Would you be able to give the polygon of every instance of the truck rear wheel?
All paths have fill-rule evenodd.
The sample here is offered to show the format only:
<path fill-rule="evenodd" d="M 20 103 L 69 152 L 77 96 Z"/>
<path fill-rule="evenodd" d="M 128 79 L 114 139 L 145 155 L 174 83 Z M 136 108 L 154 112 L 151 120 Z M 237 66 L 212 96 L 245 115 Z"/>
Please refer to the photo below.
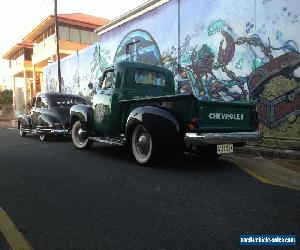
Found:
<path fill-rule="evenodd" d="M 147 130 L 145 126 L 139 124 L 133 129 L 131 144 L 132 142 L 132 151 L 134 156 L 136 160 L 139 164 L 144 165 L 148 164 L 153 158 L 153 141 L 150 134 Z"/>
<path fill-rule="evenodd" d="M 80 149 L 84 149 L 90 147 L 93 143 L 94 142 L 88 139 L 88 134 L 87 132 L 82 125 L 83 124 L 79 121 L 77 121 L 73 124 L 71 135 L 72 133 L 72 141 L 76 148 Z"/>

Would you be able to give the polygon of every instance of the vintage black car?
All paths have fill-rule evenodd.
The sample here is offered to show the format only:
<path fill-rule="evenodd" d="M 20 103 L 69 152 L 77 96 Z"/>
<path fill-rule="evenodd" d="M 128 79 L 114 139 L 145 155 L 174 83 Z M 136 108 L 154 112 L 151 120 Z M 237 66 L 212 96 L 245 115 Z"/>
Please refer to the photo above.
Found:
<path fill-rule="evenodd" d="M 76 95 L 57 93 L 39 93 L 33 99 L 30 115 L 20 115 L 18 118 L 18 125 L 20 136 L 24 137 L 27 134 L 35 135 L 39 135 L 40 140 L 42 141 L 46 140 L 49 136 L 54 135 L 70 135 L 70 109 L 73 105 L 80 104 L 87 104 L 84 98 Z"/>

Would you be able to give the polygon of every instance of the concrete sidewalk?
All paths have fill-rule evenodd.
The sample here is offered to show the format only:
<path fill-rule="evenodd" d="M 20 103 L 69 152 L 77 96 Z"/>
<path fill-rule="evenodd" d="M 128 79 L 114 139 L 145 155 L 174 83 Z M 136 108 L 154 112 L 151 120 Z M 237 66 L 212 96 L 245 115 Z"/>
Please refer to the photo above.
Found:
<path fill-rule="evenodd" d="M 300 149 L 298 150 L 292 150 L 277 148 L 265 147 L 259 146 L 245 145 L 247 146 L 235 148 L 234 150 L 236 154 L 240 154 L 245 155 L 243 154 L 248 154 L 256 156 L 261 156 L 269 158 L 278 158 L 294 160 L 300 160 Z"/>
<path fill-rule="evenodd" d="M 296 190 L 300 190 L 300 160 L 296 160 L 267 158 L 262 156 L 257 156 L 249 154 L 234 153 L 233 155 L 223 156 L 228 159 L 238 166 L 244 171 L 248 174 L 256 178 L 265 183 L 277 186 L 284 187 Z"/>

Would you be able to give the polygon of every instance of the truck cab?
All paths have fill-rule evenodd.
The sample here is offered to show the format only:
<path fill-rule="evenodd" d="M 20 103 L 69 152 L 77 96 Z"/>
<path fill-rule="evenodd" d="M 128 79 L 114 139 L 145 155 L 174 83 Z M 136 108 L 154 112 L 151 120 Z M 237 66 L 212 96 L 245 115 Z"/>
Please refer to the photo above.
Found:
<path fill-rule="evenodd" d="M 99 84 L 98 89 L 92 99 L 93 115 L 93 131 L 104 135 L 119 134 L 124 129 L 122 125 L 129 111 L 122 102 L 128 100 L 137 100 L 143 98 L 147 98 L 159 96 L 174 95 L 174 82 L 172 74 L 161 67 L 148 65 L 139 64 L 132 62 L 121 62 L 105 70 Z"/>
<path fill-rule="evenodd" d="M 97 141 L 111 144 L 126 145 L 130 147 L 138 163 L 147 164 L 159 153 L 172 150 L 185 149 L 205 150 L 209 148 L 216 157 L 221 153 L 226 153 L 226 149 L 217 151 L 217 148 L 225 148 L 231 152 L 234 145 L 240 145 L 247 141 L 260 139 L 261 137 L 256 127 L 257 123 L 257 115 L 254 102 L 230 102 L 200 101 L 190 94 L 175 94 L 174 78 L 172 72 L 163 67 L 135 62 L 118 62 L 105 70 L 98 86 L 94 86 L 94 95 L 92 99 L 92 105 L 76 105 L 71 108 L 70 113 L 73 143 L 78 149 L 88 148 L 93 141 Z"/>

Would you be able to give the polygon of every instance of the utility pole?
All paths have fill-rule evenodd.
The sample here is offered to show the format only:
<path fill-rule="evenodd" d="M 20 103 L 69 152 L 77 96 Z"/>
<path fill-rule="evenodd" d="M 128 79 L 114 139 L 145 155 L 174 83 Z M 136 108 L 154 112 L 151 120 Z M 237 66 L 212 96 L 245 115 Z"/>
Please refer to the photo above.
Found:
<path fill-rule="evenodd" d="M 59 29 L 58 25 L 57 10 L 57 0 L 54 0 L 54 7 L 55 25 L 56 43 L 56 55 L 57 63 L 58 81 L 58 91 L 61 92 L 61 70 L 60 63 L 59 46 Z"/>

